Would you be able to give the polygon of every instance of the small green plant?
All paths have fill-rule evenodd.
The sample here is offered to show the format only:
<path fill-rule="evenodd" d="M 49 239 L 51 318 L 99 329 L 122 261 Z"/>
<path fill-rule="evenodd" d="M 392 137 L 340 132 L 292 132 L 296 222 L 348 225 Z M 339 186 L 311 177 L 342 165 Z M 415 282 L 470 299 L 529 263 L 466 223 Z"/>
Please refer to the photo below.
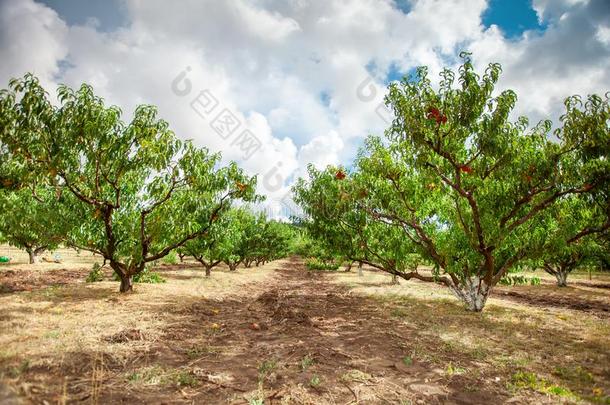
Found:
<path fill-rule="evenodd" d="M 254 398 L 249 400 L 249 405 L 264 405 L 264 399 Z"/>
<path fill-rule="evenodd" d="M 334 261 L 326 262 L 316 258 L 310 258 L 305 261 L 305 264 L 308 270 L 319 271 L 336 271 L 339 267 L 339 263 Z"/>
<path fill-rule="evenodd" d="M 59 338 L 60 334 L 60 332 L 56 330 L 52 330 L 54 331 L 50 331 L 44 334 L 44 337 L 48 338 L 55 339 Z"/>
<path fill-rule="evenodd" d="M 467 371 L 463 368 L 458 366 L 454 366 L 450 361 L 446 368 L 445 373 L 449 376 L 464 374 Z"/>
<path fill-rule="evenodd" d="M 261 382 L 265 380 L 277 367 L 277 362 L 274 360 L 265 360 L 260 364 L 258 368 L 259 376 L 259 382 Z"/>
<path fill-rule="evenodd" d="M 179 260 L 177 253 L 174 251 L 172 251 L 162 259 L 163 263 L 168 264 L 176 264 L 180 261 Z"/>
<path fill-rule="evenodd" d="M 575 367 L 556 367 L 553 373 L 554 374 L 565 380 L 577 381 L 583 383 L 593 383 L 594 379 L 592 374 L 584 369 L 580 365 Z"/>
<path fill-rule="evenodd" d="M 404 318 L 408 316 L 409 314 L 410 313 L 406 310 L 402 308 L 394 308 L 390 311 L 390 315 L 393 317 L 400 318 Z"/>
<path fill-rule="evenodd" d="M 207 354 L 215 354 L 219 353 L 220 350 L 218 348 L 211 346 L 196 346 L 198 347 L 193 347 L 187 350 L 186 355 L 191 359 L 195 359 Z"/>
<path fill-rule="evenodd" d="M 156 385 L 170 385 L 187 386 L 192 387 L 197 386 L 199 382 L 195 375 L 189 370 L 168 368 L 168 369 L 158 366 L 151 366 L 126 374 L 126 380 L 133 384 Z"/>
<path fill-rule="evenodd" d="M 126 377 L 127 380 L 132 383 L 135 383 L 141 380 L 142 379 L 142 375 L 140 373 L 136 372 L 131 372 L 133 373 L 128 373 Z"/>
<path fill-rule="evenodd" d="M 13 366 L 8 369 L 8 375 L 13 378 L 17 378 L 28 370 L 30 365 L 29 360 L 24 360 L 17 366 Z"/>
<path fill-rule="evenodd" d="M 361 382 L 366 382 L 373 378 L 370 374 L 369 374 L 356 369 L 347 372 L 341 376 L 341 380 L 348 382 L 350 381 Z"/>
<path fill-rule="evenodd" d="M 159 273 L 151 271 L 147 266 L 143 271 L 133 276 L 133 283 L 147 283 L 152 284 L 165 283 L 166 281 Z M 119 277 L 115 272 L 112 279 L 115 281 L 120 281 Z"/>
<path fill-rule="evenodd" d="M 526 284 L 535 285 L 541 285 L 541 280 L 537 277 L 533 277 L 529 278 L 524 276 L 518 275 L 506 275 L 498 282 L 502 285 L 514 286 L 515 285 L 528 285 Z"/>
<path fill-rule="evenodd" d="M 411 356 L 404 356 L 402 360 L 403 364 L 407 366 L 411 366 L 413 364 L 413 360 Z"/>
<path fill-rule="evenodd" d="M 159 366 L 153 366 L 144 368 L 138 370 L 127 374 L 126 378 L 130 383 L 135 384 L 155 385 L 167 383 L 167 371 Z"/>
<path fill-rule="evenodd" d="M 137 274 L 133 278 L 134 283 L 147 283 L 152 284 L 165 283 L 166 281 L 159 273 L 148 270 L 150 269 L 145 269 L 145 270 Z"/>
<path fill-rule="evenodd" d="M 88 275 L 85 282 L 90 283 L 95 282 L 99 282 L 103 281 L 104 277 L 103 273 L 102 272 L 102 265 L 101 267 L 99 263 L 94 263 L 91 271 Z"/>
<path fill-rule="evenodd" d="M 303 357 L 300 364 L 301 368 L 301 369 L 304 373 L 309 367 L 313 365 L 315 361 L 313 357 L 308 354 Z"/>
<path fill-rule="evenodd" d="M 310 382 L 310 386 L 314 388 L 318 387 L 321 383 L 321 381 L 320 377 L 316 374 L 315 374 L 311 377 Z"/>
<path fill-rule="evenodd" d="M 543 378 L 539 377 L 535 373 L 519 371 L 512 376 L 511 380 L 508 384 L 508 388 L 513 390 L 520 389 L 529 389 L 546 394 L 556 395 L 573 399 L 578 399 L 578 397 L 568 389 L 552 383 Z"/>
<path fill-rule="evenodd" d="M 175 379 L 177 385 L 179 386 L 183 386 L 194 387 L 198 385 L 198 381 L 196 377 L 189 371 L 184 370 L 186 371 L 181 371 L 176 374 Z"/>

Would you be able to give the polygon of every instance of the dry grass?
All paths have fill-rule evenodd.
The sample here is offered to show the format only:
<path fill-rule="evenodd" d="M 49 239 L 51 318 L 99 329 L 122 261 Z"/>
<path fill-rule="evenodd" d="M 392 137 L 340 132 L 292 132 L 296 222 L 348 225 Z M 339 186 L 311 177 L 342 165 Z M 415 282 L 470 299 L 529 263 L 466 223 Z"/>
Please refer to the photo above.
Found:
<path fill-rule="evenodd" d="M 533 382 L 509 384 L 511 389 L 530 389 L 545 393 L 552 390 L 560 392 L 556 399 L 570 402 L 584 400 L 600 403 L 610 403 L 610 317 L 580 310 L 563 308 L 561 299 L 565 297 L 599 303 L 610 309 L 610 289 L 581 285 L 560 289 L 553 284 L 554 279 L 539 272 L 533 274 L 543 279 L 543 284 L 538 286 L 498 287 L 496 296 L 490 298 L 483 314 L 467 313 L 446 288 L 429 283 L 401 280 L 401 285 L 390 285 L 391 275 L 365 270 L 362 278 L 355 272 L 340 272 L 329 274 L 329 279 L 348 287 L 352 293 L 373 297 L 399 322 L 407 324 L 434 338 L 439 338 L 443 343 L 442 347 L 431 347 L 424 342 L 415 342 L 413 357 L 439 364 L 450 375 L 482 375 L 489 379 L 497 377 L 523 379 L 523 375 L 538 379 L 538 383 Z M 557 306 L 538 306 L 506 299 L 501 294 L 515 290 L 524 297 L 541 297 L 559 299 Z M 609 282 L 610 276 L 595 274 L 592 282 Z M 572 275 L 571 281 L 588 280 L 588 273 Z M 453 354 L 458 362 L 443 364 L 444 359 Z M 462 359 L 469 365 L 459 364 Z"/>
<path fill-rule="evenodd" d="M 44 270 L 65 269 L 76 269 L 84 267 L 91 267 L 96 262 L 101 264 L 102 260 L 100 257 L 89 252 L 78 252 L 72 249 L 66 249 L 62 248 L 54 251 L 49 251 L 45 252 L 39 256 L 40 262 L 34 265 L 36 269 Z M 5 244 L 0 244 L 0 256 L 5 256 L 11 258 L 10 266 L 4 264 L 0 265 L 0 269 L 11 268 L 15 270 L 26 269 L 31 269 L 33 265 L 29 264 L 29 255 L 24 251 Z M 61 263 L 54 263 L 56 255 L 60 259 Z"/>
<path fill-rule="evenodd" d="M 160 284 L 136 284 L 134 294 L 118 294 L 118 282 L 79 283 L 79 273 L 65 285 L 36 287 L 32 290 L 0 294 L 0 392 L 3 380 L 27 398 L 48 398 L 50 403 L 79 400 L 103 403 L 109 391 L 133 393 L 133 398 L 148 393 L 151 402 L 161 394 L 181 393 L 180 401 L 188 403 L 205 389 L 231 391 L 236 403 L 278 394 L 282 403 L 345 403 L 347 397 L 357 403 L 396 402 L 458 394 L 467 396 L 479 390 L 489 393 L 511 393 L 512 399 L 520 403 L 609 402 L 610 385 L 610 317 L 601 317 L 600 306 L 610 305 L 610 290 L 587 285 L 587 273 L 573 275 L 574 286 L 559 290 L 548 276 L 535 272 L 544 282 L 539 286 L 501 287 L 481 314 L 467 313 L 445 288 L 413 280 L 390 286 L 390 275 L 365 270 L 362 278 L 352 273 L 335 272 L 312 278 L 287 261 L 230 273 L 224 266 L 205 279 L 203 270 L 190 262 L 183 265 L 161 266 L 157 269 L 168 282 Z M 272 324 L 275 301 L 267 305 L 258 299 L 263 294 L 282 299 L 283 307 L 305 312 L 315 320 L 315 326 L 293 323 L 290 328 Z M 74 263 L 27 265 L 16 263 L 0 266 L 0 272 L 27 270 L 44 273 L 80 266 L 89 269 L 93 259 L 87 254 L 82 262 L 77 255 Z M 376 353 L 364 355 L 365 347 L 385 344 L 386 340 L 395 342 L 392 362 L 402 363 L 387 370 Z M 562 307 L 564 297 L 570 302 L 594 303 L 596 311 Z M 541 295 L 555 305 L 540 306 L 527 300 Z M 258 389 L 242 391 L 247 378 L 259 381 Z M 274 272 L 279 268 L 297 269 L 301 277 Z M 336 358 L 327 353 L 340 353 L 344 368 L 338 371 Z M 593 283 L 610 282 L 610 277 L 594 275 Z M 274 329 L 252 330 L 250 321 Z M 504 292 L 519 292 L 519 298 L 504 296 Z M 486 403 L 490 397 L 478 397 L 477 403 Z M 358 329 L 364 320 L 367 333 Z M 267 293 L 281 289 L 277 297 Z"/>
<path fill-rule="evenodd" d="M 118 282 L 110 281 L 52 287 L 28 292 L 0 295 L 0 318 L 3 324 L 3 330 L 11 332 L 0 334 L 0 363 L 12 360 L 27 361 L 30 367 L 61 363 L 65 357 L 73 353 L 99 351 L 111 356 L 116 361 L 121 361 L 136 352 L 146 352 L 147 348 L 159 338 L 160 332 L 165 325 L 176 321 L 176 316 L 166 308 L 179 307 L 183 301 L 191 301 L 198 298 L 215 299 L 226 298 L 252 284 L 263 284 L 273 273 L 271 265 L 250 269 L 240 269 L 234 273 L 222 268 L 212 272 L 212 277 L 204 278 L 202 270 L 196 269 L 169 271 L 162 271 L 162 276 L 169 281 L 161 284 L 136 284 L 134 293 L 118 294 Z M 135 340 L 118 344 L 106 339 L 125 330 L 137 330 L 141 335 Z M 34 266 L 44 271 L 52 271 L 46 264 Z M 4 269 L 18 269 L 22 264 L 3 266 Z"/>

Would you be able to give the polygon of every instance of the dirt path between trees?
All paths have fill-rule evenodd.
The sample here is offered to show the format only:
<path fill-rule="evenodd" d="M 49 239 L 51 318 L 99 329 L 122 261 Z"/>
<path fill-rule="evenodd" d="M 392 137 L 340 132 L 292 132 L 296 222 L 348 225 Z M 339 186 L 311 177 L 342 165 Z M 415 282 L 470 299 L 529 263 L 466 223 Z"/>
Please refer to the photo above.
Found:
<path fill-rule="evenodd" d="M 170 308 L 179 316 L 174 325 L 166 328 L 162 341 L 157 342 L 147 355 L 131 362 L 131 369 L 160 363 L 165 367 L 186 368 L 196 381 L 193 387 L 185 387 L 174 392 L 168 387 L 153 390 L 149 387 L 114 389 L 111 385 L 101 391 L 100 403 L 110 403 L 139 401 L 161 403 L 246 403 L 255 399 L 264 400 L 264 404 L 285 403 L 489 403 L 503 396 L 498 387 L 481 385 L 467 389 L 468 381 L 447 378 L 443 369 L 436 369 L 412 356 L 413 342 L 431 338 L 419 335 L 418 331 L 398 323 L 380 310 L 379 304 L 372 300 L 350 295 L 347 291 L 326 281 L 323 274 L 306 272 L 299 261 L 291 261 L 276 270 L 277 275 L 263 292 L 249 298 L 191 302 L 180 308 Z M 106 365 L 112 369 L 121 365 Z"/>
<path fill-rule="evenodd" d="M 261 404 L 299 403 L 304 404 L 436 404 L 476 404 L 501 403 L 509 399 L 521 403 L 539 403 L 549 400 L 541 396 L 511 398 L 506 389 L 506 377 L 492 372 L 448 374 L 446 364 L 463 364 L 474 370 L 479 367 L 476 359 L 447 350 L 439 336 L 415 324 L 397 320 L 389 308 L 374 299 L 353 294 L 346 288 L 328 281 L 332 275 L 306 271 L 300 259 L 279 261 L 270 282 L 254 283 L 238 293 L 217 300 L 194 297 L 175 298 L 154 309 L 164 320 L 161 333 L 141 350 L 120 360 L 108 353 L 102 354 L 93 347 L 88 352 L 66 353 L 59 364 L 29 367 L 20 377 L 22 393 L 36 403 L 55 402 L 112 404 L 118 403 L 177 404 Z M 104 342 L 123 347 L 140 344 L 148 339 L 145 333 L 128 328 L 118 333 L 102 337 Z M 424 354 L 428 347 L 435 357 L 434 363 Z"/>

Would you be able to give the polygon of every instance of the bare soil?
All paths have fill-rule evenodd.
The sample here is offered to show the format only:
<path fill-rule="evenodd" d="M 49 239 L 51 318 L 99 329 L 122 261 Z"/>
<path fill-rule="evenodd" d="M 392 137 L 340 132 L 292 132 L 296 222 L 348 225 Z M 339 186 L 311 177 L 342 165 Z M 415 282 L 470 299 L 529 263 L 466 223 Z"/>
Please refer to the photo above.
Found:
<path fill-rule="evenodd" d="M 271 277 L 223 295 L 151 297 L 151 307 L 133 306 L 133 316 L 138 317 L 145 312 L 159 319 L 158 329 L 150 329 L 127 323 L 113 331 L 103 331 L 96 337 L 99 347 L 48 354 L 47 361 L 27 361 L 26 353 L 0 356 L 0 403 L 78 403 L 213 404 L 218 403 L 247 404 L 259 399 L 266 403 L 338 404 L 361 403 L 420 404 L 559 403 L 567 400 L 532 390 L 516 391 L 508 388 L 512 374 L 522 366 L 501 367 L 474 349 L 458 350 L 447 343 L 447 332 L 460 333 L 460 328 L 472 328 L 467 322 L 482 322 L 481 328 L 490 333 L 489 323 L 493 320 L 466 313 L 452 303 L 436 307 L 433 301 L 408 302 L 365 296 L 335 282 L 336 274 L 307 271 L 297 258 L 271 263 L 274 269 Z M 88 270 L 48 273 L 0 271 L 0 281 L 9 293 L 52 285 L 74 288 L 85 279 Z M 563 306 L 606 317 L 608 310 L 589 303 L 575 303 L 576 297 L 547 296 L 543 299 L 525 289 L 520 292 L 500 291 L 497 298 L 529 304 Z M 83 316 L 83 326 L 95 314 L 96 302 L 124 307 L 133 303 L 104 288 L 81 295 L 63 294 L 60 298 L 78 300 L 92 312 Z M 607 391 L 610 378 L 605 362 L 610 349 L 585 341 L 601 357 L 593 359 L 595 386 Z M 164 266 L 159 269 L 170 284 L 178 282 L 195 283 L 192 274 L 178 271 L 185 266 L 197 270 L 197 265 Z M 534 338 L 525 326 L 512 330 L 503 325 L 502 333 L 518 333 L 525 342 Z M 0 323 L 15 316 L 14 311 L 0 309 Z M 503 340 L 499 333 L 483 337 L 494 344 Z M 441 332 L 434 314 L 447 319 Z M 242 269 L 245 278 L 250 269 Z M 213 271 L 212 278 L 221 276 Z"/>
<path fill-rule="evenodd" d="M 504 289 L 498 288 L 495 294 L 496 297 L 540 307 L 550 307 L 568 309 L 586 312 L 597 316 L 601 318 L 610 318 L 610 304 L 607 299 L 598 299 L 583 294 L 581 289 L 570 286 L 561 288 L 549 288 L 539 287 L 538 292 L 533 294 L 531 291 L 511 291 L 505 288 Z M 598 287 L 598 285 L 593 285 L 594 288 L 606 288 L 604 287 Z M 581 287 L 584 283 L 578 283 Z"/>
<path fill-rule="evenodd" d="M 45 271 L 43 272 L 35 270 L 18 269 L 18 270 L 9 269 L 9 270 L 0 271 L 0 294 L 5 293 L 12 293 L 22 291 L 30 291 L 51 286 L 57 286 L 78 283 L 84 283 L 87 275 L 90 270 L 86 269 L 59 269 L 51 271 Z"/>

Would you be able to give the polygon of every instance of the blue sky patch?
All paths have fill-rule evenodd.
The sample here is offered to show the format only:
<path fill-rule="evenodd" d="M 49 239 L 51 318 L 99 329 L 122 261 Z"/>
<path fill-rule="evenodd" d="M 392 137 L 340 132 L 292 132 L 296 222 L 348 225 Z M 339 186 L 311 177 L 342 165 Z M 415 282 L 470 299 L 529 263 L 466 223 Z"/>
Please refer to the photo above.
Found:
<path fill-rule="evenodd" d="M 127 24 L 126 11 L 121 0 L 107 0 L 103 1 L 93 0 L 38 0 L 42 3 L 55 10 L 64 21 L 70 25 L 82 25 L 88 22 L 89 19 L 94 18 L 99 22 L 98 30 L 108 32 Z"/>
<path fill-rule="evenodd" d="M 537 30 L 544 31 L 546 28 L 546 24 L 541 25 L 538 20 L 537 14 L 533 8 L 531 0 L 490 0 L 488 8 L 482 15 L 482 21 L 485 27 L 488 27 L 495 24 L 501 29 L 505 37 L 511 39 L 515 39 L 521 37 L 524 32 L 530 30 Z"/>
<path fill-rule="evenodd" d="M 403 12 L 404 14 L 408 14 L 411 10 L 411 4 L 410 0 L 394 0 L 394 5 L 395 3 L 396 8 Z"/>
<path fill-rule="evenodd" d="M 319 96 L 321 101 L 326 108 L 330 107 L 331 96 L 330 95 L 327 91 L 322 91 Z"/>

